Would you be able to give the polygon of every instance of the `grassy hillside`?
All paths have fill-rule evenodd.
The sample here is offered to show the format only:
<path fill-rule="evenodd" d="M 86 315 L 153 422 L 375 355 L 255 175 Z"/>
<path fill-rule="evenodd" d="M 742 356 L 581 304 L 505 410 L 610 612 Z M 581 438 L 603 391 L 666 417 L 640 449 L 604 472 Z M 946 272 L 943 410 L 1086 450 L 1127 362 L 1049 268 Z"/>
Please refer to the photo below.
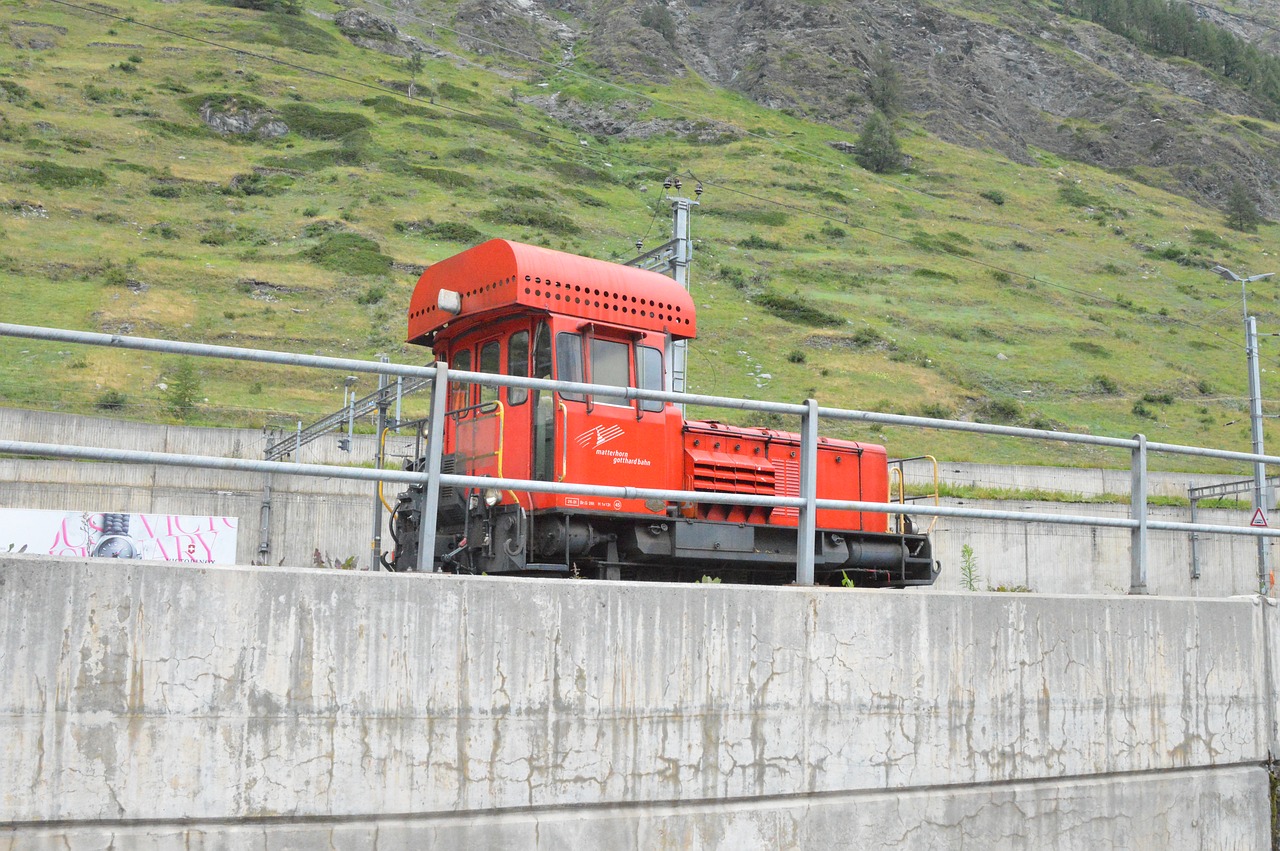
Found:
<path fill-rule="evenodd" d="M 691 277 L 703 333 L 689 354 L 691 391 L 940 416 L 1248 449 L 1246 382 L 1239 289 L 1207 271 L 1216 262 L 1248 274 L 1277 270 L 1274 225 L 1250 235 L 1227 230 L 1218 211 L 1045 154 L 1032 167 L 940 142 L 914 129 L 909 115 L 897 124 L 911 169 L 887 179 L 870 174 L 829 143 L 852 138 L 697 83 L 625 92 L 561 68 L 508 55 L 475 56 L 426 19 L 407 17 L 399 25 L 445 53 L 412 72 L 406 59 L 352 45 L 328 19 L 342 7 L 310 0 L 301 15 L 271 14 L 200 2 L 67 4 L 0 1 L 0 30 L 14 49 L 0 53 L 0 312 L 4 321 L 306 352 L 425 363 L 427 351 L 403 347 L 404 313 L 419 269 L 487 237 L 501 236 L 608 259 L 628 259 L 638 237 L 655 246 L 669 235 L 661 180 L 673 172 L 706 188 L 693 223 L 698 245 Z M 0 398 L 4 404 L 169 419 L 175 360 L 120 352 L 0 339 Z M 196 421 L 250 425 L 310 418 L 341 406 L 341 377 L 202 361 Z M 951 460 L 1124 463 L 1124 459 L 1057 446 L 1018 445 L 947 433 L 849 428 L 846 434 L 886 441 L 895 455 L 928 451 Z M 551 120 L 538 104 L 556 91 L 582 108 L 608 109 L 621 100 L 654 121 L 660 133 L 630 141 L 582 135 Z M 279 139 L 217 134 L 201 122 L 201 107 L 229 114 L 270 113 L 290 127 Z M 1249 303 L 1264 334 L 1280 330 L 1274 283 L 1251 284 Z M 1264 368 L 1280 365 L 1275 342 L 1263 341 Z"/>

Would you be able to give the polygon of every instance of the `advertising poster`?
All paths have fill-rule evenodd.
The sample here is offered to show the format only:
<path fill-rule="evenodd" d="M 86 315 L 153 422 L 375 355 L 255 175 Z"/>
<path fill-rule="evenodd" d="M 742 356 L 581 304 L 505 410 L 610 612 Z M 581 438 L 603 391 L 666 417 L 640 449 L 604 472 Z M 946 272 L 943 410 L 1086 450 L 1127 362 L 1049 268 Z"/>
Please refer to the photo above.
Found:
<path fill-rule="evenodd" d="M 0 508 L 0 551 L 38 553 L 58 556 L 145 559 L 198 564 L 235 564 L 238 518 L 160 514 L 135 514 Z"/>

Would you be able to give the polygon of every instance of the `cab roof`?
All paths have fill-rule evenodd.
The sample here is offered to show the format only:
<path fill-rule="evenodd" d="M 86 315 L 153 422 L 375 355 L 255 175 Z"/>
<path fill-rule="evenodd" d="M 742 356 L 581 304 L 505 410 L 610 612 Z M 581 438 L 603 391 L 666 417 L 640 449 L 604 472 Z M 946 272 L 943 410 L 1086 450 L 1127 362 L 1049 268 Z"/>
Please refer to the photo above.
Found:
<path fill-rule="evenodd" d="M 489 311 L 521 307 L 619 326 L 668 333 L 675 339 L 696 337 L 695 309 L 689 293 L 676 281 L 655 272 L 495 238 L 432 265 L 419 278 L 408 311 L 408 343 L 428 345 L 432 335 L 451 323 Z M 455 314 L 439 308 L 439 294 L 443 289 L 459 293 L 462 312 Z"/>

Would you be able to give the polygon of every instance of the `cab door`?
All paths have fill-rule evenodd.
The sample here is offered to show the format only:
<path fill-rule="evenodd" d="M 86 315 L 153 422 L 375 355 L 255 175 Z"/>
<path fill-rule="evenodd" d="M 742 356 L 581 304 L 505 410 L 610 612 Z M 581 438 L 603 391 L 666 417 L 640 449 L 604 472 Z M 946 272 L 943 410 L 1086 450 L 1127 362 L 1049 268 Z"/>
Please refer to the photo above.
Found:
<path fill-rule="evenodd" d="M 679 439 L 679 415 L 671 405 L 635 400 L 605 392 L 596 394 L 561 393 L 560 412 L 560 463 L 563 480 L 594 484 L 662 488 L 679 487 L 678 477 L 673 474 L 672 438 Z M 662 352 L 634 338 L 586 329 L 586 333 L 562 332 L 556 335 L 557 376 L 560 380 L 578 381 L 621 388 L 638 387 L 662 390 Z M 561 505 L 571 509 L 646 512 L 644 501 L 585 496 L 562 498 Z"/>

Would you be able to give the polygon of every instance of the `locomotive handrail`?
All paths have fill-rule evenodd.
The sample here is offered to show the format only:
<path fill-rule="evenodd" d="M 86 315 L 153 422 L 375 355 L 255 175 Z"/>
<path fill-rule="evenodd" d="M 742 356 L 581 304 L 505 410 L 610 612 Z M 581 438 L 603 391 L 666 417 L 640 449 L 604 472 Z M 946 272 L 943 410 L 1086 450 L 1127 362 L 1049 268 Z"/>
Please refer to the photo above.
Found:
<path fill-rule="evenodd" d="M 782 414 L 803 418 L 802 452 L 807 448 L 818 417 L 842 421 L 928 428 L 1116 448 L 1130 451 L 1133 480 L 1129 518 L 1004 512 L 953 506 L 898 505 L 817 499 L 814 478 L 801 476 L 801 497 L 785 497 L 596 486 L 567 482 L 567 446 L 559 482 L 547 482 L 458 476 L 441 472 L 441 441 L 430 440 L 425 471 L 399 471 L 83 447 L 0 440 L 0 454 L 154 464 L 424 484 L 425 496 L 419 553 L 433 552 L 439 486 L 491 486 L 535 492 L 602 495 L 629 498 L 790 507 L 800 509 L 800 539 L 812 534 L 815 509 L 852 510 L 873 513 L 966 517 L 1125 528 L 1133 533 L 1131 592 L 1146 593 L 1146 531 L 1206 532 L 1263 538 L 1280 537 L 1280 531 L 1266 527 L 1231 526 L 1151 520 L 1147 511 L 1146 458 L 1152 452 L 1280 466 L 1280 456 L 1162 443 L 1148 443 L 1144 435 L 1120 438 L 825 407 L 811 400 L 805 404 L 770 402 L 464 371 L 451 375 L 446 363 L 418 366 L 135 337 L 0 323 L 0 335 L 4 336 L 341 371 L 437 379 L 432 381 L 431 433 L 438 434 L 443 425 L 449 378 L 489 385 L 579 393 Z M 800 548 L 797 577 L 812 576 L 813 553 Z M 1265 575 L 1259 581 L 1265 591 Z"/>
<path fill-rule="evenodd" d="M 559 401 L 557 405 L 557 409 L 561 414 L 561 421 L 563 429 L 562 452 L 562 458 L 561 471 L 556 481 L 563 482 L 567 476 L 567 461 L 569 438 L 568 407 L 563 401 Z"/>
<path fill-rule="evenodd" d="M 895 477 L 898 484 L 898 502 L 904 505 L 909 501 L 914 502 L 920 499 L 928 499 L 932 497 L 935 505 L 940 505 L 939 466 L 937 460 L 934 456 L 926 454 L 899 459 L 893 459 L 889 461 L 891 476 Z M 908 498 L 905 492 L 905 464 L 909 462 L 927 460 L 931 462 L 933 471 L 933 492 Z M 931 534 L 936 525 L 937 519 L 936 515 L 931 521 L 924 534 Z M 898 524 L 905 514 L 897 514 Z M 893 481 L 891 477 L 890 488 L 890 497 L 892 500 L 892 485 Z"/>

